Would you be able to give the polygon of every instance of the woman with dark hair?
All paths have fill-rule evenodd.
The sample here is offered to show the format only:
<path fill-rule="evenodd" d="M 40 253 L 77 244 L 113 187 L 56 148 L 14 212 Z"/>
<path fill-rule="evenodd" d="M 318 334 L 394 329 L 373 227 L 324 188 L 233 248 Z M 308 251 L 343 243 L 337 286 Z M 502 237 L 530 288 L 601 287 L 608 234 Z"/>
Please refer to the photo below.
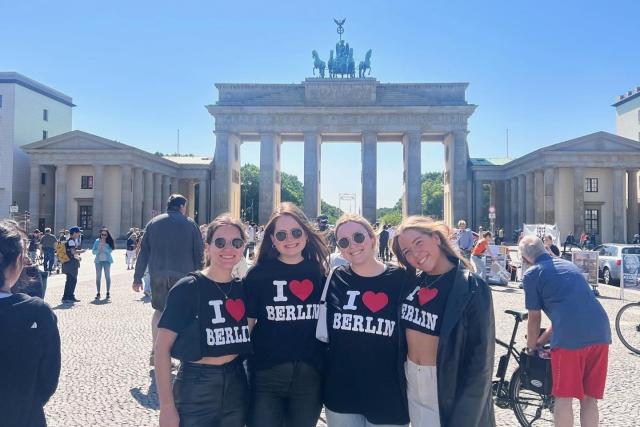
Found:
<path fill-rule="evenodd" d="M 54 313 L 42 299 L 19 293 L 12 294 L 12 288 L 19 279 L 24 265 L 26 236 L 12 220 L 0 220 L 0 367 L 0 415 L 1 425 L 33 427 L 47 426 L 43 407 L 56 390 L 59 376 L 61 359 L 59 334 Z"/>
<path fill-rule="evenodd" d="M 377 237 L 370 223 L 359 215 L 347 214 L 338 219 L 335 228 L 337 244 L 342 256 L 350 264 L 334 269 L 326 295 L 328 346 L 324 393 L 328 427 L 339 427 L 408 426 L 409 420 L 402 368 L 403 358 L 400 352 L 400 334 L 398 326 L 400 295 L 406 278 L 406 271 L 377 260 Z"/>
<path fill-rule="evenodd" d="M 100 231 L 99 237 L 95 240 L 92 251 L 95 257 L 96 281 L 97 295 L 96 293 L 95 301 L 100 300 L 101 278 L 103 269 L 106 282 L 106 300 L 110 300 L 110 288 L 111 284 L 110 271 L 110 267 L 113 262 L 113 259 L 111 253 L 115 248 L 114 241 L 108 229 L 103 227 Z"/>
<path fill-rule="evenodd" d="M 495 329 L 491 291 L 482 279 L 474 273 L 470 262 L 452 247 L 449 237 L 449 227 L 426 217 L 413 216 L 404 220 L 394 236 L 392 248 L 400 264 L 406 268 L 409 275 L 402 297 L 401 318 L 402 336 L 407 352 L 405 367 L 410 418 L 412 427 L 480 427 L 495 426 L 491 388 L 492 371 L 494 365 Z M 416 277 L 417 269 L 421 273 Z"/>
<path fill-rule="evenodd" d="M 322 235 L 312 227 L 303 212 L 292 203 L 283 203 L 272 215 L 265 229 L 255 264 L 246 277 L 249 322 L 252 329 L 252 339 L 254 354 L 250 361 L 251 404 L 249 425 L 255 427 L 315 427 L 322 408 L 321 382 L 322 344 L 314 338 L 318 314 L 318 306 L 327 269 L 328 251 Z"/>
<path fill-rule="evenodd" d="M 241 222 L 226 214 L 222 214 L 212 221 L 207 228 L 205 249 L 210 263 L 201 271 L 191 273 L 177 282 L 169 292 L 165 308 L 158 325 L 158 332 L 155 345 L 155 374 L 160 406 L 160 427 L 245 427 L 248 398 L 248 384 L 241 356 L 252 352 L 245 308 L 245 295 L 243 283 L 231 275 L 234 266 L 242 257 L 246 236 Z M 177 344 L 181 349 L 181 364 L 172 389 L 171 382 L 171 361 L 172 347 Z M 190 333 L 194 329 L 198 332 Z"/>

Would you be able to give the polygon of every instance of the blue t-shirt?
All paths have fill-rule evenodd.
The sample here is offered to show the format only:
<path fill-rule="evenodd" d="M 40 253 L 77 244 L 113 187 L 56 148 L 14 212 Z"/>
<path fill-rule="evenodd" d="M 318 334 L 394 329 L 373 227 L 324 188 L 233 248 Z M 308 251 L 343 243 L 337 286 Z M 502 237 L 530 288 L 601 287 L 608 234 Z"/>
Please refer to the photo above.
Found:
<path fill-rule="evenodd" d="M 579 268 L 570 262 L 559 258 L 553 258 L 547 254 L 542 254 L 536 260 L 536 264 L 530 268 L 524 273 L 523 282 L 525 293 L 525 305 L 528 310 L 543 310 L 552 322 L 553 328 L 551 343 L 551 348 L 577 349 L 597 344 L 611 344 L 611 333 L 608 317 L 604 309 L 598 301 Z"/>

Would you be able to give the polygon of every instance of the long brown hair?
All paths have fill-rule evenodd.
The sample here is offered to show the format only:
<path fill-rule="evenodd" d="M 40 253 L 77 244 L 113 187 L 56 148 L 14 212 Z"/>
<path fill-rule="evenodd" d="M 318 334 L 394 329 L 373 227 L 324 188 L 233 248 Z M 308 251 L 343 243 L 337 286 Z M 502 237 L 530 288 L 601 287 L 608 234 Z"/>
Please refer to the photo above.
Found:
<path fill-rule="evenodd" d="M 222 226 L 228 225 L 236 227 L 239 231 L 241 237 L 244 242 L 246 242 L 247 238 L 242 222 L 232 217 L 230 213 L 222 213 L 215 218 L 212 222 L 208 224 L 206 234 L 205 241 L 207 244 L 211 244 L 215 231 Z M 208 258 L 208 253 L 209 252 L 205 251 L 205 258 L 204 262 L 205 266 L 210 266 L 210 261 Z"/>
<path fill-rule="evenodd" d="M 273 242 L 271 236 L 274 235 L 276 222 L 279 218 L 285 215 L 289 216 L 295 220 L 304 231 L 307 236 L 307 242 L 302 252 L 303 259 L 315 261 L 319 266 L 322 274 L 327 274 L 328 270 L 328 264 L 329 250 L 325 240 L 324 235 L 312 227 L 308 219 L 301 209 L 294 204 L 289 202 L 283 202 L 271 216 L 264 230 L 263 238 L 258 250 L 258 255 L 255 263 L 256 265 L 269 260 L 275 259 L 280 255 Z"/>
<path fill-rule="evenodd" d="M 407 269 L 410 273 L 415 274 L 416 270 L 406 259 L 400 247 L 399 240 L 400 235 L 405 231 L 412 230 L 431 237 L 435 235 L 439 237 L 440 241 L 439 249 L 450 259 L 459 261 L 464 267 L 471 271 L 475 271 L 470 262 L 459 253 L 454 247 L 449 239 L 450 229 L 447 225 L 440 221 L 436 221 L 429 217 L 417 216 L 411 216 L 403 220 L 398 227 L 392 241 L 392 250 L 401 265 Z"/>

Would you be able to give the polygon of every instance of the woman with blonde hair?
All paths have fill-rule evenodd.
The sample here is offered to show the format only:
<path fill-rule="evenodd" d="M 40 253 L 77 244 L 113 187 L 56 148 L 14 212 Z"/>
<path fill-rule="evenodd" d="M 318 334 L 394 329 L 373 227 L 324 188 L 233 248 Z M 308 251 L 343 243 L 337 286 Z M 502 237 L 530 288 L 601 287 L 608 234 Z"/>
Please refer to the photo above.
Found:
<path fill-rule="evenodd" d="M 452 245 L 448 237 L 450 228 L 427 217 L 414 216 L 405 219 L 399 227 L 393 241 L 392 248 L 400 264 L 406 268 L 410 276 L 403 293 L 400 319 L 407 352 L 405 367 L 410 418 L 413 427 L 441 426 L 446 427 L 478 427 L 495 426 L 491 388 L 494 353 L 495 329 L 491 291 L 482 279 L 474 273 L 470 264 Z"/>
<path fill-rule="evenodd" d="M 400 352 L 399 307 L 402 287 L 406 280 L 406 272 L 402 269 L 377 261 L 377 238 L 370 223 L 360 215 L 342 215 L 335 225 L 336 242 L 342 255 L 350 264 L 338 267 L 334 270 L 329 282 L 326 298 L 327 316 L 328 346 L 324 393 L 328 427 L 407 426 L 409 419 L 402 367 L 404 359 Z"/>
<path fill-rule="evenodd" d="M 247 309 L 254 352 L 250 362 L 251 405 L 248 425 L 258 427 L 315 427 L 322 408 L 322 345 L 314 338 L 318 314 L 318 306 L 326 273 L 329 252 L 321 234 L 311 226 L 303 212 L 292 203 L 282 203 L 272 215 L 265 228 L 255 264 L 245 278 L 248 302 Z"/>

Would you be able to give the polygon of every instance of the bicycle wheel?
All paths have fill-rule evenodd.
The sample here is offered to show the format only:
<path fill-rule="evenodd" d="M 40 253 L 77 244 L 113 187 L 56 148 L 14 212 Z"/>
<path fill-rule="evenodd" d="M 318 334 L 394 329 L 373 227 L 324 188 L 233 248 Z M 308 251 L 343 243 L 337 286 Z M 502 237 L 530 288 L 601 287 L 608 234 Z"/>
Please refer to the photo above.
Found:
<path fill-rule="evenodd" d="M 640 303 L 631 303 L 622 307 L 617 314 L 615 323 L 617 335 L 622 343 L 630 350 L 640 355 Z"/>
<path fill-rule="evenodd" d="M 554 425 L 553 414 L 553 397 L 543 395 L 537 392 L 526 389 L 522 387 L 522 381 L 519 367 L 513 373 L 510 381 L 509 392 L 509 396 L 512 402 L 515 415 L 522 426 L 530 426 L 534 424 L 537 426 L 548 426 L 550 427 Z"/>

